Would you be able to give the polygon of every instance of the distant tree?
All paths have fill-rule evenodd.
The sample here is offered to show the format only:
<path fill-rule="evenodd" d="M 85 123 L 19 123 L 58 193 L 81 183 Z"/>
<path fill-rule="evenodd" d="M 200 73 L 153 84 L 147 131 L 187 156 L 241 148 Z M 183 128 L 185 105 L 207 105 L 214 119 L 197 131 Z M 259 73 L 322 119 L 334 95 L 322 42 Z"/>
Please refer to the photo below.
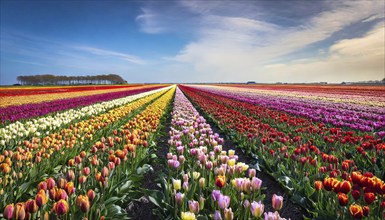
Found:
<path fill-rule="evenodd" d="M 17 81 L 22 85 L 72 85 L 79 84 L 77 85 L 92 84 L 119 84 L 128 83 L 118 75 L 114 74 L 103 75 L 83 76 L 57 76 L 50 74 L 42 74 L 44 75 L 21 76 L 17 76 Z"/>

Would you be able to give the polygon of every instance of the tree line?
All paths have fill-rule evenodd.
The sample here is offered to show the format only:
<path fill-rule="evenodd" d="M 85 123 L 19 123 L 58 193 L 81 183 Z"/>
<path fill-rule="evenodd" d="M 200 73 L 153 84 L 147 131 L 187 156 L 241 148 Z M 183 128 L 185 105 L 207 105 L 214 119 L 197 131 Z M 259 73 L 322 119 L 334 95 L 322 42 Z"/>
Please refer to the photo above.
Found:
<path fill-rule="evenodd" d="M 81 76 L 59 76 L 48 74 L 43 75 L 21 76 L 17 76 L 17 81 L 22 85 L 76 85 L 99 84 L 120 84 L 127 83 L 123 78 L 118 75 L 114 74 L 103 75 Z"/>

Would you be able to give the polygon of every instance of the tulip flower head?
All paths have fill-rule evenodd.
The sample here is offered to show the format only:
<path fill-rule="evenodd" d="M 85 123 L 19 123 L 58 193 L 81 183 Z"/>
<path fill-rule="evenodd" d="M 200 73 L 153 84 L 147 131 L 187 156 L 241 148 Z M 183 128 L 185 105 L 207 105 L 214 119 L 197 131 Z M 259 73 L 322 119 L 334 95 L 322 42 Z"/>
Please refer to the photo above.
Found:
<path fill-rule="evenodd" d="M 279 196 L 275 194 L 273 194 L 272 201 L 272 205 L 274 209 L 278 211 L 279 210 L 282 208 L 283 204 L 283 197 L 281 196 Z"/>
<path fill-rule="evenodd" d="M 217 187 L 221 188 L 225 186 L 226 182 L 225 176 L 220 175 L 216 177 L 216 179 L 215 183 Z"/>
<path fill-rule="evenodd" d="M 25 207 L 24 203 L 17 203 L 15 206 L 15 211 L 14 216 L 15 214 L 15 219 L 25 219 L 26 213 Z"/>
<path fill-rule="evenodd" d="M 218 201 L 219 198 L 221 194 L 220 190 L 213 190 L 212 194 L 212 198 L 214 201 Z"/>
<path fill-rule="evenodd" d="M 253 201 L 250 206 L 250 209 L 253 216 L 258 218 L 261 217 L 264 211 L 264 204 L 261 203 L 261 201 L 257 202 Z"/>
<path fill-rule="evenodd" d="M 373 203 L 376 198 L 374 193 L 370 192 L 366 193 L 364 193 L 364 199 L 366 203 L 370 205 L 371 204 Z"/>
<path fill-rule="evenodd" d="M 45 190 L 41 189 L 36 196 L 35 199 L 37 206 L 40 207 L 44 206 L 47 203 L 48 199 L 48 198 L 46 194 Z"/>
<path fill-rule="evenodd" d="M 275 213 L 272 212 L 264 213 L 264 219 L 267 220 L 283 220 L 283 217 L 282 219 L 277 211 L 273 212 Z"/>
<path fill-rule="evenodd" d="M 39 207 L 37 205 L 35 200 L 32 199 L 28 200 L 25 204 L 25 208 L 28 213 L 33 213 L 37 212 L 37 211 Z"/>
<path fill-rule="evenodd" d="M 193 214 L 198 214 L 200 209 L 199 207 L 199 203 L 197 201 L 192 200 L 188 201 L 188 203 L 190 212 L 195 213 Z"/>
<path fill-rule="evenodd" d="M 231 208 L 227 209 L 226 207 L 224 210 L 224 219 L 227 220 L 233 220 L 234 218 L 234 213 L 233 213 Z"/>
<path fill-rule="evenodd" d="M 181 212 L 181 219 L 184 220 L 195 220 L 196 218 L 194 213 L 190 212 Z"/>
<path fill-rule="evenodd" d="M 67 201 L 63 199 L 60 200 L 56 203 L 55 203 L 53 208 L 54 212 L 58 215 L 62 215 L 67 213 L 69 208 Z"/>
<path fill-rule="evenodd" d="M 316 190 L 319 191 L 321 190 L 323 185 L 322 182 L 323 181 L 315 181 L 314 184 Z"/>
<path fill-rule="evenodd" d="M 89 189 L 87 193 L 87 196 L 91 203 L 94 199 L 95 197 L 95 192 L 91 189 Z"/>
<path fill-rule="evenodd" d="M 90 208 L 90 204 L 88 196 L 83 195 L 79 195 L 76 201 L 76 205 L 79 207 L 82 212 L 86 213 L 88 212 Z"/>
<path fill-rule="evenodd" d="M 252 177 L 251 182 L 251 187 L 253 191 L 255 191 L 261 189 L 262 184 L 262 180 L 256 177 Z"/>
<path fill-rule="evenodd" d="M 338 201 L 341 206 L 346 206 L 348 203 L 348 198 L 347 194 L 343 193 L 339 193 L 338 196 Z"/>
<path fill-rule="evenodd" d="M 230 204 L 230 197 L 225 195 L 220 194 L 219 198 L 218 199 L 218 204 L 221 209 L 223 209 L 227 208 Z"/>
<path fill-rule="evenodd" d="M 4 209 L 3 213 L 3 217 L 7 219 L 12 219 L 14 210 L 14 204 L 8 204 Z"/>
<path fill-rule="evenodd" d="M 184 194 L 179 192 L 175 194 L 175 200 L 178 205 L 181 205 L 185 196 L 184 195 Z"/>
<path fill-rule="evenodd" d="M 214 214 L 214 220 L 222 220 L 221 212 L 218 210 L 216 210 Z"/>
<path fill-rule="evenodd" d="M 174 178 L 173 183 L 173 188 L 176 190 L 180 190 L 181 188 L 181 180 L 175 180 Z"/>
<path fill-rule="evenodd" d="M 350 212 L 353 217 L 358 219 L 362 218 L 363 214 L 363 210 L 361 206 L 357 204 L 351 204 L 349 210 Z"/>

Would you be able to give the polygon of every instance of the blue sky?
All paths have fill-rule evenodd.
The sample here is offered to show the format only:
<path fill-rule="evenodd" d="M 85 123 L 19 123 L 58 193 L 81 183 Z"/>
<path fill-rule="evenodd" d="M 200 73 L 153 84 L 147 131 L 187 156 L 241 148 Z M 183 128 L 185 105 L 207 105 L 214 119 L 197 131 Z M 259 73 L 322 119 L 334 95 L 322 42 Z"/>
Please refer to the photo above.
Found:
<path fill-rule="evenodd" d="M 318 0 L 306 1 L 123 1 L 13 1 L 1 0 L 0 53 L 0 85 L 16 83 L 16 76 L 38 74 L 83 75 L 117 73 L 130 82 L 237 82 L 252 81 L 272 83 L 277 82 L 314 82 L 318 81 L 337 82 L 346 81 L 377 80 L 385 77 L 384 54 L 384 18 L 385 4 L 382 0 L 366 1 L 324 1 Z"/>

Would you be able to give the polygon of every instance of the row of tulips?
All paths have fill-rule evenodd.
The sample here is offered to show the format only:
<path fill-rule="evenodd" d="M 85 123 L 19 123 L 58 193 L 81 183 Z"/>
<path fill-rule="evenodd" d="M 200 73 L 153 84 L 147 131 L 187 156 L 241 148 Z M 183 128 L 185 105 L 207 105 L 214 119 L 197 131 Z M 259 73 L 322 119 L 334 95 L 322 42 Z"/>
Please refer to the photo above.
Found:
<path fill-rule="evenodd" d="M 263 202 L 264 196 L 261 186 L 263 181 L 256 177 L 256 169 L 249 169 L 248 165 L 237 161 L 238 157 L 233 150 L 223 151 L 222 146 L 223 139 L 218 134 L 213 132 L 209 125 L 205 120 L 196 110 L 179 89 L 177 89 L 175 98 L 171 124 L 168 159 L 168 178 L 164 180 L 165 198 L 161 198 L 169 204 L 162 206 L 164 210 L 170 209 L 162 214 L 170 214 L 173 219 L 194 219 L 204 217 L 214 219 L 247 219 L 251 218 L 256 219 L 282 219 L 278 212 L 282 208 L 283 202 L 283 197 L 274 195 L 272 199 L 272 205 L 275 212 L 265 212 Z"/>
<path fill-rule="evenodd" d="M 43 175 L 50 175 L 58 172 L 68 159 L 73 157 L 83 151 L 88 149 L 101 137 L 110 135 L 114 129 L 118 128 L 127 122 L 132 116 L 166 92 L 162 90 L 158 92 L 111 110 L 106 113 L 96 116 L 94 116 L 87 120 L 78 122 L 70 126 L 70 128 L 64 129 L 58 132 L 52 133 L 43 138 L 34 138 L 30 141 L 26 140 L 15 150 L 8 149 L 1 152 L 0 159 L 0 200 L 4 203 L 11 201 L 18 201 L 28 190 L 30 185 L 32 185 Z"/>
<path fill-rule="evenodd" d="M 65 125 L 72 123 L 76 120 L 82 120 L 87 117 L 98 115 L 112 109 L 126 104 L 135 100 L 157 92 L 167 88 L 160 88 L 144 92 L 140 89 L 136 90 L 132 90 L 132 95 L 126 97 L 98 103 L 83 107 L 79 108 L 75 108 L 64 111 L 56 112 L 44 116 L 40 118 L 36 118 L 20 122 L 21 121 L 17 121 L 6 126 L 0 129 L 0 146 L 12 146 L 11 141 L 14 142 L 18 139 L 25 139 L 32 136 L 39 137 L 43 134 L 47 135 L 52 132 L 62 128 Z"/>
<path fill-rule="evenodd" d="M 53 94 L 50 96 L 55 96 L 57 99 L 41 102 L 36 103 L 20 104 L 22 103 L 0 108 L 0 118 L 1 124 L 5 124 L 24 119 L 41 116 L 52 113 L 69 109 L 76 108 L 89 105 L 100 102 L 107 101 L 144 92 L 163 87 L 163 86 L 146 85 L 144 86 L 138 86 L 120 89 L 118 89 L 123 91 L 109 91 L 103 90 L 101 94 L 97 94 L 91 95 L 83 94 L 83 96 L 78 95 L 78 96 L 72 98 L 66 93 L 64 100 L 63 98 L 63 94 Z M 27 100 L 34 100 L 34 97 L 25 96 Z M 98 92 L 97 90 L 92 92 Z M 7 99 L 11 99 L 8 96 Z"/>
<path fill-rule="evenodd" d="M 38 94 L 41 95 L 46 94 L 59 93 L 80 92 L 96 90 L 106 90 L 115 89 L 126 88 L 134 86 L 136 86 L 135 84 L 132 84 L 128 85 L 112 85 L 82 86 L 54 86 L 46 87 L 30 86 L 18 87 L 0 88 L 0 97 L 8 96 L 6 97 L 17 96 L 34 95 Z"/>
<path fill-rule="evenodd" d="M 361 170 L 365 171 L 374 169 L 379 176 L 384 176 L 384 156 L 385 146 L 382 141 L 367 137 L 359 138 L 354 142 L 354 133 L 347 136 L 353 139 L 351 143 L 334 142 L 323 145 L 317 145 L 324 135 L 336 134 L 332 138 L 341 138 L 341 133 L 347 135 L 347 131 L 335 128 L 329 128 L 323 125 L 305 128 L 312 136 L 302 138 L 302 131 L 298 132 L 295 126 L 307 123 L 300 119 L 282 118 L 275 115 L 277 120 L 270 123 L 264 123 L 256 119 L 256 113 L 263 117 L 270 117 L 261 111 L 254 112 L 255 108 L 215 95 L 202 92 L 198 90 L 182 86 L 184 92 L 226 132 L 248 152 L 253 155 L 257 155 L 258 159 L 264 168 L 268 172 L 284 185 L 293 194 L 293 199 L 304 206 L 315 217 L 333 218 L 340 216 L 353 215 L 349 212 L 341 212 L 338 203 L 331 202 L 336 200 L 325 200 L 319 199 L 324 193 L 319 186 L 315 186 L 312 182 L 321 181 L 328 176 L 341 180 L 350 180 L 351 172 Z M 380 210 L 377 205 L 368 204 L 369 210 L 377 210 L 369 216 L 375 219 L 380 217 Z M 380 204 L 383 200 L 383 191 L 372 192 L 375 198 L 376 204 Z M 367 154 L 376 155 L 379 157 L 372 159 Z M 362 144 L 355 150 L 355 146 L 358 141 Z M 357 203 L 350 203 L 353 208 L 357 207 Z M 378 181 L 378 185 L 382 187 L 383 182 Z M 269 108 L 264 110 L 269 112 Z"/>
<path fill-rule="evenodd" d="M 233 88 L 222 86 L 199 86 L 199 88 L 209 92 L 254 104 L 261 106 L 286 112 L 297 116 L 309 118 L 315 121 L 332 124 L 339 127 L 346 127 L 363 131 L 381 130 L 385 130 L 385 111 L 383 107 L 375 107 L 355 104 L 343 103 L 337 103 L 329 101 L 307 99 L 302 97 L 289 97 L 277 93 L 265 92 L 261 93 L 254 90 L 248 90 L 240 88 Z"/>
<path fill-rule="evenodd" d="M 215 96 L 215 102 L 219 109 L 223 105 L 227 106 L 228 110 L 221 109 L 217 114 L 218 116 L 225 115 L 229 115 L 229 121 L 223 121 L 223 123 L 232 123 L 226 128 L 233 129 L 251 139 L 256 138 L 257 144 L 265 144 L 270 143 L 273 147 L 271 150 L 277 151 L 280 146 L 273 146 L 276 142 L 284 144 L 291 143 L 289 144 L 297 147 L 296 151 L 301 151 L 300 147 L 305 147 L 309 148 L 312 144 L 318 148 L 307 149 L 307 151 L 321 152 L 336 155 L 340 155 L 339 161 L 342 162 L 346 159 L 354 158 L 357 166 L 376 173 L 376 175 L 383 176 L 384 172 L 383 166 L 385 165 L 384 154 L 384 144 L 382 140 L 369 133 L 363 133 L 330 127 L 321 123 L 316 124 L 311 120 L 290 115 L 284 112 L 274 110 L 244 102 L 220 96 Z M 205 96 L 214 94 L 203 92 L 199 90 L 192 90 Z M 230 116 L 235 114 L 239 115 L 234 121 Z M 338 148 L 333 147 L 338 144 Z"/>
<path fill-rule="evenodd" d="M 68 161 L 58 174 L 41 180 L 32 191 L 32 197 L 24 202 L 12 203 L 6 205 L 3 211 L 3 218 L 8 219 L 121 219 L 127 218 L 127 212 L 121 207 L 136 198 L 144 172 L 148 171 L 149 151 L 148 142 L 152 142 L 157 133 L 157 128 L 166 108 L 169 104 L 176 88 L 172 88 L 137 115 L 107 138 L 103 137 L 90 148 L 85 151 L 81 151 L 78 155 Z"/>
<path fill-rule="evenodd" d="M 254 89 L 260 92 L 264 92 L 272 94 L 279 96 L 298 97 L 306 99 L 321 100 L 340 103 L 349 103 L 353 104 L 373 106 L 384 107 L 385 105 L 385 94 L 384 96 L 385 89 L 381 86 L 335 86 L 337 85 L 329 86 L 315 86 L 287 85 L 262 85 L 254 86 L 236 85 L 232 87 Z M 228 86 L 233 86 L 231 85 L 225 85 Z"/>
<path fill-rule="evenodd" d="M 8 96 L 0 97 L 0 106 L 2 109 L 6 109 L 6 107 L 16 106 L 30 104 L 37 104 L 43 102 L 51 102 L 56 100 L 65 98 L 69 99 L 69 98 L 73 99 L 79 97 L 99 95 L 110 93 L 122 92 L 132 90 L 130 89 L 135 89 L 139 87 L 151 87 L 151 85 L 132 85 L 134 86 L 130 86 L 119 88 L 112 88 L 105 90 L 94 90 L 84 91 L 65 93 L 54 93 L 41 95 L 39 94 L 19 96 L 7 97 Z M 159 86 L 157 85 L 152 85 L 153 86 Z"/>

